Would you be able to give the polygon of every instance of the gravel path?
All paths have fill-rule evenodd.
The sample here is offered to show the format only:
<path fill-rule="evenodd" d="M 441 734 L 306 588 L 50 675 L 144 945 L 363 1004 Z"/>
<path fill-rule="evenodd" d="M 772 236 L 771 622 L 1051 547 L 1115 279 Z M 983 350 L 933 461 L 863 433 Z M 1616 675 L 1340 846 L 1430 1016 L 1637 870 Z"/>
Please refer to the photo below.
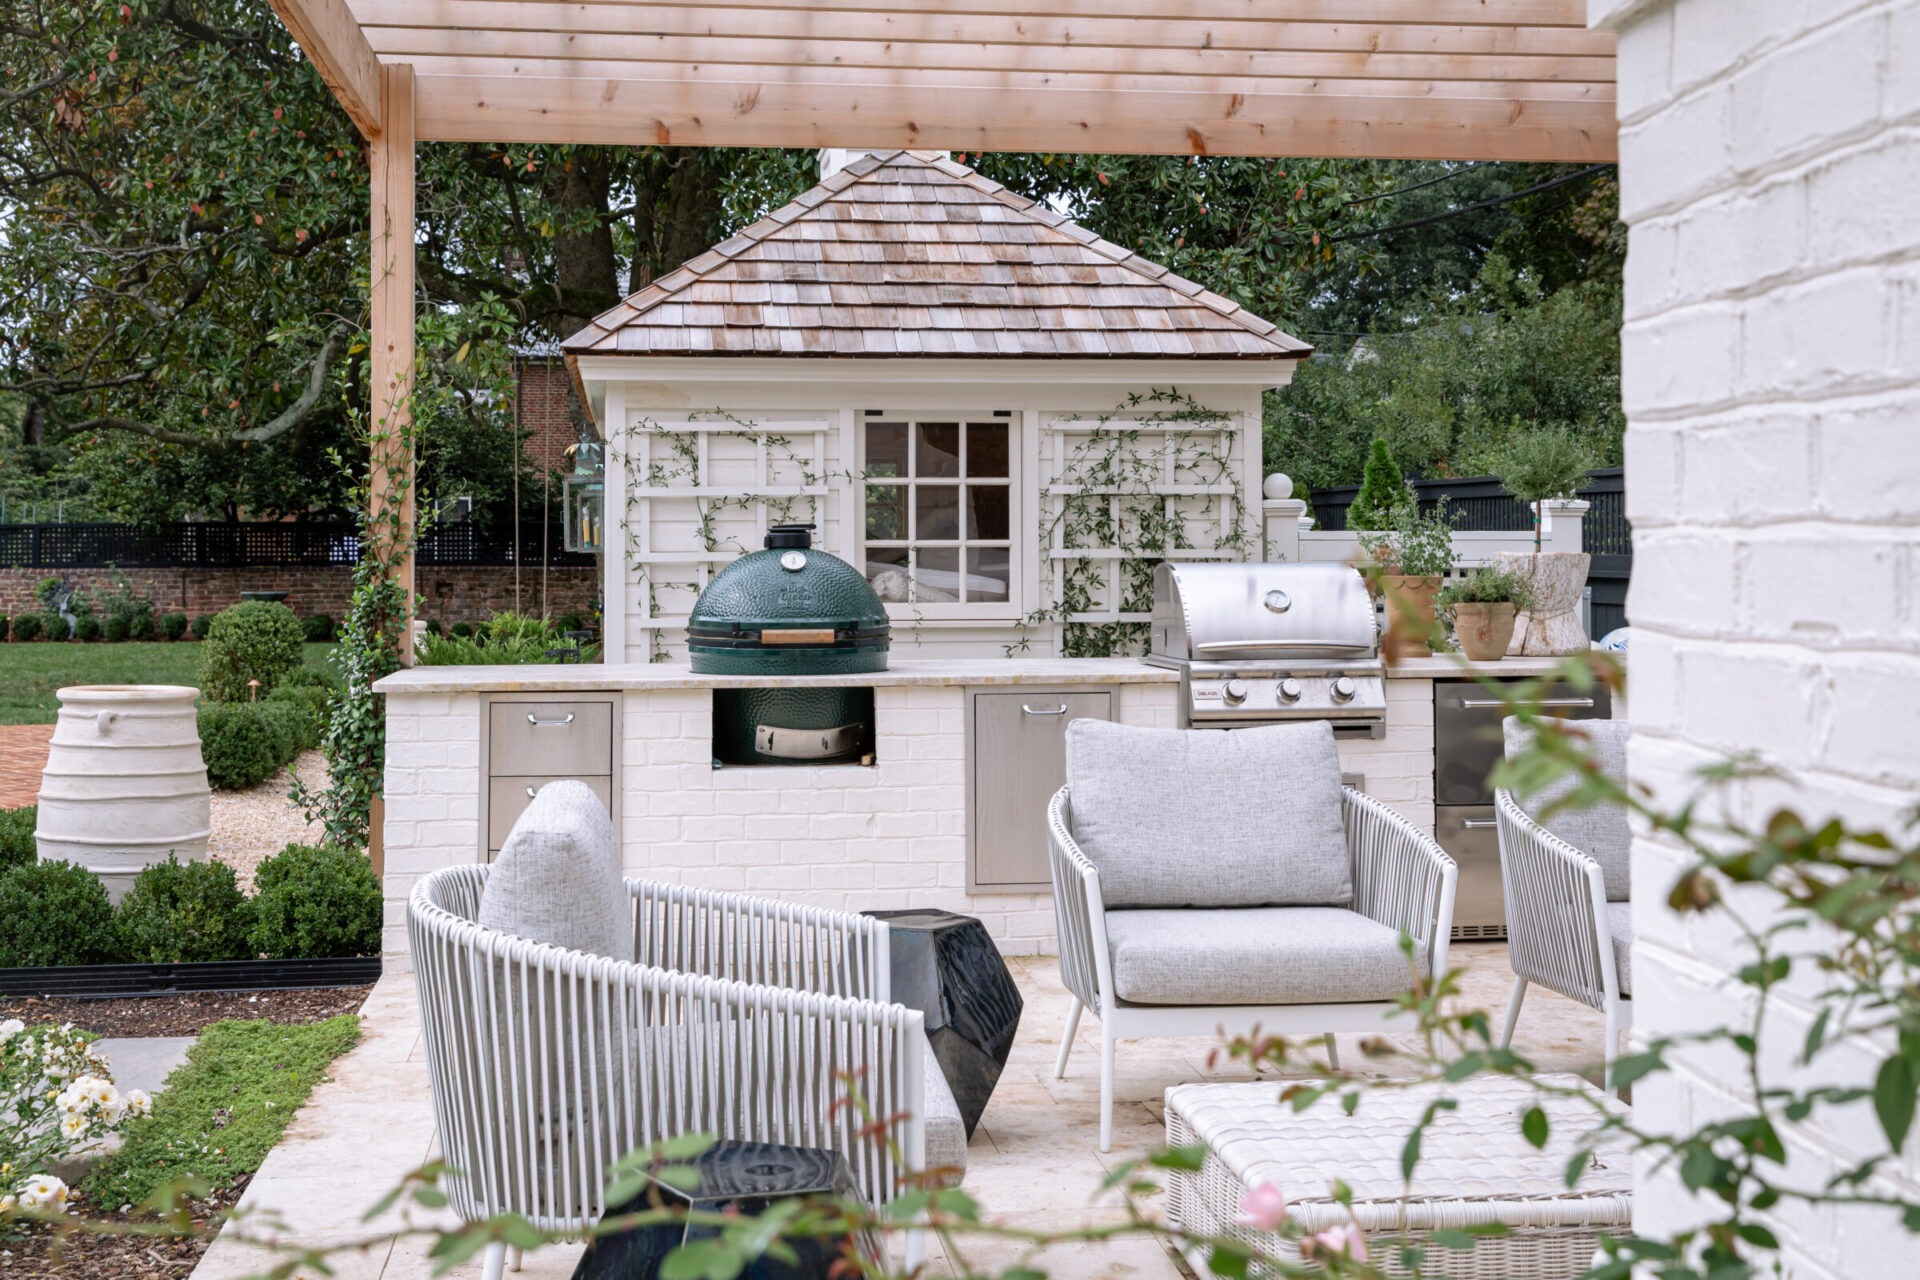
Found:
<path fill-rule="evenodd" d="M 281 770 L 274 778 L 248 791 L 214 791 L 212 797 L 209 857 L 232 867 L 244 892 L 251 893 L 255 868 L 266 857 L 280 851 L 288 843 L 319 843 L 323 835 L 318 823 L 308 823 L 286 798 L 292 781 L 288 770 Z M 300 778 L 312 785 L 322 785 L 326 778 L 323 755 L 317 750 L 303 753 L 292 766 Z"/>

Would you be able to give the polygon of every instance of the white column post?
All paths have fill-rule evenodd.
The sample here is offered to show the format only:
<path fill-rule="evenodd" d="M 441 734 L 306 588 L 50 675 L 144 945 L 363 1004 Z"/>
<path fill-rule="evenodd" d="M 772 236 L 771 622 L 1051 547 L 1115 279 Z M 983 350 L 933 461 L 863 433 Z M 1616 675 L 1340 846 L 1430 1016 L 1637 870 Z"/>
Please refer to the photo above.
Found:
<path fill-rule="evenodd" d="M 1547 551 L 1580 552 L 1583 548 L 1583 529 L 1584 517 L 1591 505 L 1583 500 L 1548 500 L 1543 506 L 1541 549 Z"/>
<path fill-rule="evenodd" d="M 1298 562 L 1300 558 L 1300 534 L 1308 522 L 1305 514 L 1307 504 L 1299 498 L 1264 499 L 1262 505 L 1265 558 L 1272 561 Z"/>

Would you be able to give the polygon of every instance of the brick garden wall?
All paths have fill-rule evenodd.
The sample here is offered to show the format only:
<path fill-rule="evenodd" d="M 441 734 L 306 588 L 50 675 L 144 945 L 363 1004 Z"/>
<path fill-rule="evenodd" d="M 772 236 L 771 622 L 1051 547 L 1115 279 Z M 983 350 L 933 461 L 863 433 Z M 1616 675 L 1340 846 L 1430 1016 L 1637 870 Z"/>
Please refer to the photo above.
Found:
<path fill-rule="evenodd" d="M 1830 814 L 1892 830 L 1920 784 L 1920 596 L 1913 590 L 1920 549 L 1920 201 L 1920 3 L 1590 0 L 1590 17 L 1618 29 L 1621 212 L 1630 229 L 1623 330 L 1626 490 L 1636 554 L 1631 590 L 1632 774 L 1669 803 L 1690 791 L 1697 766 L 1750 750 L 1787 776 L 1728 792 L 1731 815 L 1748 823 L 1787 803 L 1815 822 Z M 1663 903 L 1685 854 L 1645 835 L 1633 847 L 1635 1034 L 1649 1039 L 1743 1021 L 1745 989 L 1726 979 L 1749 955 L 1723 920 L 1678 918 Z M 1914 1242 L 1891 1211 L 1788 1206 L 1766 1216 L 1783 1243 L 1785 1275 L 1811 1277 L 1910 1275 Z M 1728 1052 L 1711 1045 L 1668 1055 L 1678 1068 L 1634 1087 L 1635 1120 L 1671 1131 L 1735 1113 L 1745 1079 Z M 1784 1133 L 1792 1182 L 1806 1187 L 1886 1147 L 1865 1106 Z M 1783 1084 L 1809 1026 L 1821 977 L 1803 962 L 1770 1009 L 1762 1058 Z M 1698 1220 L 1676 1170 L 1642 1168 L 1636 1181 L 1634 1228 L 1659 1238 Z M 1879 1051 L 1851 1038 L 1820 1059 L 1820 1080 L 1871 1083 Z M 1915 1196 L 1920 1155 L 1912 1142 L 1860 1190 Z M 1793 950 L 1820 945 L 1788 934 Z"/>
<path fill-rule="evenodd" d="M 131 569 L 124 573 L 137 590 L 153 598 L 158 612 L 183 612 L 193 616 L 212 614 L 238 601 L 246 590 L 283 590 L 290 593 L 286 603 L 302 616 L 322 612 L 339 620 L 346 611 L 352 584 L 350 569 L 325 567 L 265 567 L 229 570 L 187 569 Z M 417 570 L 417 588 L 423 597 L 422 616 L 448 624 L 485 619 L 491 612 L 512 608 L 535 613 L 542 611 L 542 571 L 523 567 L 517 602 L 512 567 L 424 567 Z M 55 571 L 87 592 L 112 589 L 115 575 L 108 569 L 64 570 L 0 568 L 0 612 L 9 615 L 36 609 L 38 584 Z M 586 618 L 599 591 L 597 570 L 590 567 L 558 567 L 545 570 L 545 611 L 555 618 L 572 612 Z"/>

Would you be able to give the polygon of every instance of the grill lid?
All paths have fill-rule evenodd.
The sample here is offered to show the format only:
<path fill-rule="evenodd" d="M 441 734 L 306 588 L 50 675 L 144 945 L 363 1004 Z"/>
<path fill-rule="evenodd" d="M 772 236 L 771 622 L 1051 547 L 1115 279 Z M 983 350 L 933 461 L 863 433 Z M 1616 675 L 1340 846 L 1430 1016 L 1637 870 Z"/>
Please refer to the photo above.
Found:
<path fill-rule="evenodd" d="M 1289 661 L 1367 661 L 1377 656 L 1374 611 L 1360 572 L 1343 564 L 1260 563 L 1256 564 L 1162 563 L 1155 572 L 1150 655 L 1181 662 Z"/>
<path fill-rule="evenodd" d="M 811 524 L 775 525 L 765 537 L 765 549 L 741 557 L 717 573 L 694 605 L 687 624 L 692 671 L 703 674 L 841 674 L 880 671 L 886 668 L 890 628 L 884 606 L 865 578 L 851 564 L 811 547 Z"/>

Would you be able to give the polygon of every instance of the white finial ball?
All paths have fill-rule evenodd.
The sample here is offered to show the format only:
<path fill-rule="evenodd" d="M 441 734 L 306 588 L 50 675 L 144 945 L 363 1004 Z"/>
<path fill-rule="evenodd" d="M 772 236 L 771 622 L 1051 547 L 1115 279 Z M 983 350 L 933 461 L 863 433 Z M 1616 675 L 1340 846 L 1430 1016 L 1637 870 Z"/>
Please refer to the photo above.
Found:
<path fill-rule="evenodd" d="M 1270 500 L 1282 500 L 1290 498 L 1294 491 L 1294 485 L 1290 477 L 1283 473 L 1275 473 L 1266 476 L 1263 486 L 1264 496 Z"/>

